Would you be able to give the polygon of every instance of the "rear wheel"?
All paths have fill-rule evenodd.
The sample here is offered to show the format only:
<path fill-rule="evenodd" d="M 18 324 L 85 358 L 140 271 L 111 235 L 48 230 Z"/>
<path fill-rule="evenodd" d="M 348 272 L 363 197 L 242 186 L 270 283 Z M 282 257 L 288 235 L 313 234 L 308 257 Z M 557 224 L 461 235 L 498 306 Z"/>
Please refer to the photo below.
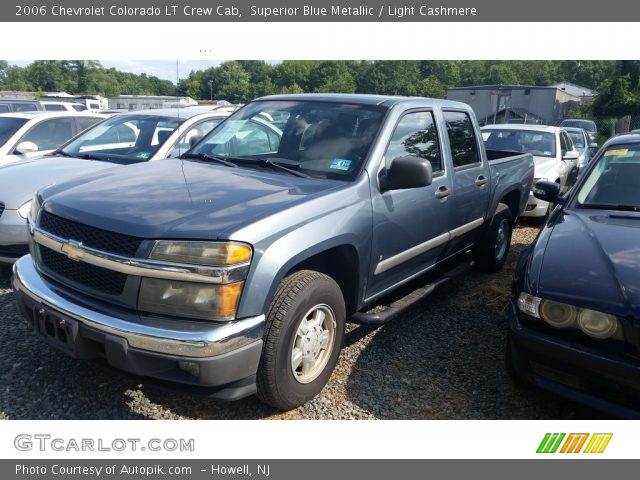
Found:
<path fill-rule="evenodd" d="M 500 203 L 495 212 L 491 222 L 479 244 L 474 249 L 473 253 L 474 259 L 479 270 L 487 272 L 494 272 L 500 270 L 505 263 L 509 250 L 513 226 L 513 218 L 507 205 Z"/>
<path fill-rule="evenodd" d="M 267 316 L 263 351 L 257 375 L 258 396 L 263 401 L 279 409 L 288 410 L 299 406 L 310 400 L 320 392 L 329 379 L 337 361 L 344 334 L 346 315 L 344 301 L 341 290 L 334 280 L 319 272 L 305 270 L 294 273 L 283 280 L 279 286 Z"/>

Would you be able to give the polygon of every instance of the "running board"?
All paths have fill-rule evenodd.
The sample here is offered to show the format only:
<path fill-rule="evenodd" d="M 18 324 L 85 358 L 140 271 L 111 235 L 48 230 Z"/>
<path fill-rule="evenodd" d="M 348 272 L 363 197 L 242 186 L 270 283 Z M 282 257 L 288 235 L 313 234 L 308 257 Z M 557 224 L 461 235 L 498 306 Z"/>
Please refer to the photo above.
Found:
<path fill-rule="evenodd" d="M 434 282 L 416 289 L 404 296 L 387 305 L 383 303 L 378 303 L 368 308 L 366 312 L 357 312 L 351 317 L 350 322 L 358 324 L 381 325 L 389 322 L 413 305 L 417 303 L 429 295 L 439 286 L 469 270 L 474 266 L 474 261 L 470 260 L 457 266 L 450 270 L 443 273 L 443 275 Z"/>

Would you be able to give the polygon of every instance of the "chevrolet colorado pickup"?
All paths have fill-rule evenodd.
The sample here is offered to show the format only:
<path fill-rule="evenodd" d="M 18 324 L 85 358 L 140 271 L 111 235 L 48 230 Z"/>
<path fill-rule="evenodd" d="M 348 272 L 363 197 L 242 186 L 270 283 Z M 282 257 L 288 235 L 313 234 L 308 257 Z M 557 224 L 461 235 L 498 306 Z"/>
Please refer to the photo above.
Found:
<path fill-rule="evenodd" d="M 339 355 L 346 321 L 383 324 L 432 291 L 437 286 L 474 265 L 488 272 L 501 268 L 507 256 L 513 223 L 525 208 L 533 177 L 533 160 L 529 154 L 499 158 L 500 152 L 486 153 L 475 116 L 467 104 L 433 99 L 366 95 L 306 94 L 263 97 L 245 105 L 178 159 L 112 168 L 43 189 L 34 198 L 29 216 L 30 252 L 13 266 L 13 284 L 22 314 L 48 342 L 74 357 L 104 359 L 110 366 L 132 373 L 193 386 L 207 387 L 213 397 L 231 400 L 254 394 L 276 408 L 291 409 L 313 398 L 328 381 Z"/>

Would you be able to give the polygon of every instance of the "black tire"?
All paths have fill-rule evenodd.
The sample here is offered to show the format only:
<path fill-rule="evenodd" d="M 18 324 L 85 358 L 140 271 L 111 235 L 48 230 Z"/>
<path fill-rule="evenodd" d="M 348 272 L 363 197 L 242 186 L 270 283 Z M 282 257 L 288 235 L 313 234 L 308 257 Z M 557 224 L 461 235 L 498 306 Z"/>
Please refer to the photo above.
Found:
<path fill-rule="evenodd" d="M 346 317 L 345 303 L 340 288 L 332 278 L 316 271 L 304 270 L 291 274 L 280 283 L 267 315 L 263 350 L 257 374 L 257 394 L 262 401 L 280 410 L 289 410 L 304 404 L 318 394 L 328 382 L 337 361 L 344 336 Z M 292 355 L 295 343 L 298 339 L 297 332 L 303 318 L 310 318 L 307 314 L 319 309 L 327 313 L 326 318 L 334 317 L 333 340 L 330 348 L 323 349 L 320 354 L 324 356 L 320 365 L 326 360 L 326 364 L 318 371 L 317 376 L 301 384 L 292 367 Z"/>
<path fill-rule="evenodd" d="M 500 203 L 496 209 L 490 224 L 479 243 L 473 250 L 473 256 L 477 267 L 480 271 L 487 272 L 494 272 L 500 270 L 503 266 L 508 255 L 511 239 L 513 227 L 513 218 L 510 210 L 507 205 Z M 498 241 L 504 242 L 504 248 L 497 249 Z"/>

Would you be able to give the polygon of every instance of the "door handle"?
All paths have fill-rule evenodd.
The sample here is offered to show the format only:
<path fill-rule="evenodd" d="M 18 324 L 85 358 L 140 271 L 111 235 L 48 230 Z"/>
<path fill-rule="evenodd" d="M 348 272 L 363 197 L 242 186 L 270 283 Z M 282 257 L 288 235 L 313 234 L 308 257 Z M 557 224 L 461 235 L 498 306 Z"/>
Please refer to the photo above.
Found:
<path fill-rule="evenodd" d="M 444 186 L 440 186 L 435 193 L 435 197 L 438 199 L 443 199 L 447 197 L 451 194 L 451 190 Z"/>
<path fill-rule="evenodd" d="M 487 184 L 488 180 L 485 176 L 481 175 L 480 176 L 479 175 L 475 181 L 475 184 L 479 187 L 481 187 Z"/>

